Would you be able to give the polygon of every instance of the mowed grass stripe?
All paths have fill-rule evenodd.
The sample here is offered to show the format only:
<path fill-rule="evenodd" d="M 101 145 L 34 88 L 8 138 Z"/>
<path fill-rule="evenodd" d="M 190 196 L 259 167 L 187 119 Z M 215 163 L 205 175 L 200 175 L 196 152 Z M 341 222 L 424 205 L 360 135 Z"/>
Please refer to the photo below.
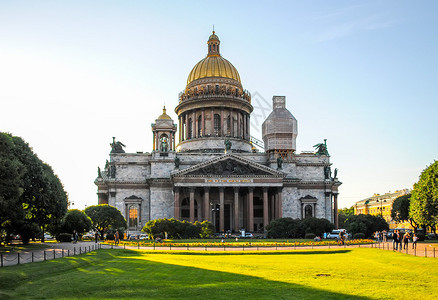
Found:
<path fill-rule="evenodd" d="M 437 260 L 432 258 L 421 258 L 375 249 L 362 249 L 295 252 L 281 255 L 266 253 L 236 255 L 227 253 L 171 254 L 160 254 L 143 251 L 119 250 L 114 249 L 95 252 L 73 257 L 0 269 L 0 298 L 58 299 L 97 298 L 112 298 L 135 299 L 143 298 L 166 299 L 184 298 L 197 299 L 270 299 L 274 298 L 293 299 L 336 299 L 345 298 L 406 299 L 435 299 L 438 292 L 436 285 L 438 278 Z"/>

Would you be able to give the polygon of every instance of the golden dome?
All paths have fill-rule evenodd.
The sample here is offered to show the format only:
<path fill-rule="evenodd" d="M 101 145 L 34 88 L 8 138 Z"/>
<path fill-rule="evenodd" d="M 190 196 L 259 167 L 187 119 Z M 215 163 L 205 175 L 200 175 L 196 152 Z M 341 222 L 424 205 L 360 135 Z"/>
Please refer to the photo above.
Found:
<path fill-rule="evenodd" d="M 240 78 L 239 74 L 237 70 L 229 61 L 224 58 L 220 56 L 207 56 L 195 65 L 188 77 L 187 84 L 188 84 L 195 80 L 207 77 L 221 77 L 233 79 L 237 81 L 241 84 Z"/>
<path fill-rule="evenodd" d="M 220 42 L 218 37 L 213 30 L 213 34 L 209 38 L 208 43 L 208 53 L 207 57 L 198 62 L 193 68 L 188 77 L 187 81 L 187 85 L 194 81 L 198 79 L 210 77 L 220 77 L 232 79 L 236 80 L 241 85 L 240 77 L 238 72 L 236 68 L 227 60 L 220 55 L 219 48 Z"/>
<path fill-rule="evenodd" d="M 164 105 L 163 110 L 163 114 L 158 117 L 158 120 L 171 120 L 171 117 L 166 114 L 166 109 Z"/>

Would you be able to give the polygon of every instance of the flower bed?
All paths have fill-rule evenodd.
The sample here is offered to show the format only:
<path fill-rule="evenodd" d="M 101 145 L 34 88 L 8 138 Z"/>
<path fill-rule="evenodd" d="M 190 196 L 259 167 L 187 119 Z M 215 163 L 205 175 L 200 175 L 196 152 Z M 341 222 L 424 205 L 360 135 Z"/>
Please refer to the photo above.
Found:
<path fill-rule="evenodd" d="M 335 246 L 340 244 L 334 240 L 313 241 L 291 242 L 265 242 L 261 241 L 227 242 L 214 241 L 216 242 L 184 242 L 186 243 L 170 242 L 165 240 L 159 243 L 152 241 L 122 241 L 118 244 L 121 246 L 126 245 L 126 246 L 145 247 L 185 247 L 183 248 L 191 247 L 195 248 L 206 247 L 215 247 L 219 248 L 224 247 L 232 247 L 236 248 L 249 247 L 289 247 L 312 246 Z M 369 239 L 354 239 L 345 241 L 345 245 L 370 244 L 374 243 L 374 241 Z M 114 241 L 105 241 L 104 244 L 114 244 Z"/>

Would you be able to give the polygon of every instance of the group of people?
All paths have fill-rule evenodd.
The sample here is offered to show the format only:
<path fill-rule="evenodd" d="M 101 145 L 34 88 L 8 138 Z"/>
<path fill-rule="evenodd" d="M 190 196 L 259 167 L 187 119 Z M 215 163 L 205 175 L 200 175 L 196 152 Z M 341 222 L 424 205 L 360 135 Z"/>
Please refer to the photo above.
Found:
<path fill-rule="evenodd" d="M 409 240 L 412 238 L 412 249 L 416 248 L 418 239 L 418 236 L 414 233 L 412 237 L 411 235 L 411 234 L 408 230 L 404 233 L 399 230 L 395 230 L 393 236 L 393 248 L 394 250 L 398 250 L 399 245 L 400 246 L 400 250 L 404 249 L 408 249 L 409 245 Z"/>

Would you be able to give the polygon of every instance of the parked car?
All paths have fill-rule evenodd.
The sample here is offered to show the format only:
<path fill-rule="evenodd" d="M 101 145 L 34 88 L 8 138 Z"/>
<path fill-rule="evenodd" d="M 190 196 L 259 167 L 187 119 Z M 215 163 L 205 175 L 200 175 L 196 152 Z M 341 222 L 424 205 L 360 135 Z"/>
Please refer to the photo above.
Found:
<path fill-rule="evenodd" d="M 44 236 L 44 240 L 50 240 L 54 239 L 53 236 L 49 235 L 51 234 L 45 233 Z"/>
<path fill-rule="evenodd" d="M 340 232 L 345 230 L 346 229 L 337 229 L 335 230 L 334 230 L 327 235 L 327 239 L 337 239 L 335 240 L 339 239 L 339 234 Z M 345 238 L 348 239 L 349 237 L 349 233 L 346 231 L 345 232 Z"/>
<path fill-rule="evenodd" d="M 139 240 L 145 240 L 149 239 L 148 235 L 146 234 L 140 234 L 139 236 Z"/>
<path fill-rule="evenodd" d="M 246 232 L 244 236 L 242 235 L 239 237 L 244 238 L 253 238 L 254 237 L 252 233 Z"/>

